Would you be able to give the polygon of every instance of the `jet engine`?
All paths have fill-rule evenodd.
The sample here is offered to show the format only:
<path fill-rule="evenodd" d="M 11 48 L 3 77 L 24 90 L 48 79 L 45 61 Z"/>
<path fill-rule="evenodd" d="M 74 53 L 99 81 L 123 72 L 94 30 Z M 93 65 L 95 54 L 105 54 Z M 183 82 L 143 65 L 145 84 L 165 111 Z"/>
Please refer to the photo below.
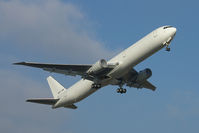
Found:
<path fill-rule="evenodd" d="M 96 63 L 92 65 L 93 66 L 89 68 L 87 72 L 89 74 L 97 74 L 104 70 L 104 69 L 108 67 L 108 65 L 106 61 L 107 60 L 102 59 L 96 62 Z"/>
<path fill-rule="evenodd" d="M 152 76 L 152 71 L 148 68 L 147 68 L 143 70 L 138 73 L 136 80 L 136 82 L 140 83 L 146 80 L 150 77 Z"/>

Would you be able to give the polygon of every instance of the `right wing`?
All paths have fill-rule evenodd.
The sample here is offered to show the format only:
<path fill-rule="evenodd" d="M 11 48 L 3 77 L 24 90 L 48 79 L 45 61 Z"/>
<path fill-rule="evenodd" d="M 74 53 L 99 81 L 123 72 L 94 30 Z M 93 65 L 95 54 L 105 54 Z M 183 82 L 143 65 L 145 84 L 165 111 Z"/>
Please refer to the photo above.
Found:
<path fill-rule="evenodd" d="M 157 90 L 156 89 L 156 87 L 148 81 L 147 80 L 145 81 L 141 84 L 135 83 L 133 82 L 132 84 L 131 82 L 127 83 L 127 86 L 136 88 L 140 89 L 138 88 L 144 88 L 149 89 L 153 91 Z"/>
<path fill-rule="evenodd" d="M 143 88 L 145 88 L 150 89 L 154 91 L 156 90 L 156 87 L 148 81 L 147 80 L 142 84 Z"/>
<path fill-rule="evenodd" d="M 134 69 L 133 69 L 123 77 L 121 78 L 124 78 L 125 82 L 126 80 L 126 85 L 130 87 L 139 88 L 144 88 L 149 89 L 155 91 L 156 89 L 156 87 L 151 83 L 147 80 L 143 81 L 141 84 L 136 82 L 136 78 L 138 74 L 138 72 Z"/>

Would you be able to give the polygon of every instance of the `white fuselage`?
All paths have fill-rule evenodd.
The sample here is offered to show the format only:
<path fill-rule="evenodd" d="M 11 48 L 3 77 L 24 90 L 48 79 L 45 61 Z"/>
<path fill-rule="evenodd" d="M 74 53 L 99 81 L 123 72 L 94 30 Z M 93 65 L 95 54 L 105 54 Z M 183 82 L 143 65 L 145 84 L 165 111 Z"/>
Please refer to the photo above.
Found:
<path fill-rule="evenodd" d="M 112 78 L 103 82 L 102 80 L 102 86 L 105 86 L 111 83 L 115 78 L 119 78 L 126 74 L 127 73 L 135 66 L 150 56 L 164 47 L 166 43 L 171 41 L 175 35 L 177 29 L 173 27 L 165 29 L 161 27 L 153 31 L 131 46 L 123 51 L 119 54 L 107 62 L 110 63 L 118 63 L 118 65 L 107 75 Z M 65 93 L 61 99 L 53 106 L 55 107 L 59 107 L 69 105 L 78 102 L 92 94 L 92 93 L 96 91 L 97 90 L 91 87 L 94 82 L 86 79 L 82 79 L 76 83 L 69 88 Z"/>

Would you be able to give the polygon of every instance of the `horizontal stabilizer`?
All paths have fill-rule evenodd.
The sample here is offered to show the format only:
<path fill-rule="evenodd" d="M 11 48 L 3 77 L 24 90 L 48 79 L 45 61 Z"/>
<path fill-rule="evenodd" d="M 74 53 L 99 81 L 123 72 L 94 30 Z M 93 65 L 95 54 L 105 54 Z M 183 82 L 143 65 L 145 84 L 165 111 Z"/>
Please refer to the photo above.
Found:
<path fill-rule="evenodd" d="M 60 99 L 46 98 L 38 98 L 36 99 L 30 99 L 26 100 L 26 102 L 30 102 L 42 104 L 53 105 Z"/>
<path fill-rule="evenodd" d="M 77 106 L 73 104 L 66 106 L 63 107 L 73 109 L 77 109 Z"/>

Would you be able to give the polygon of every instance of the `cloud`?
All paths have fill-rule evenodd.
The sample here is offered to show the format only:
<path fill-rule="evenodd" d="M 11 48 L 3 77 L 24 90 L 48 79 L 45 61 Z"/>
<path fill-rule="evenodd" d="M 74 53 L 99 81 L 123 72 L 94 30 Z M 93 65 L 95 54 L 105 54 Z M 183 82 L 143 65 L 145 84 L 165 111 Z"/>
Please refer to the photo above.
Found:
<path fill-rule="evenodd" d="M 69 132 L 74 126 L 69 124 L 72 122 L 70 110 L 63 109 L 53 110 L 48 106 L 36 104 L 26 103 L 25 99 L 33 97 L 48 97 L 50 92 L 45 79 L 43 81 L 39 81 L 34 77 L 28 77 L 19 70 L 17 70 L 10 64 L 16 61 L 20 61 L 25 59 L 29 59 L 29 61 L 38 61 L 36 60 L 31 60 L 34 58 L 42 60 L 47 59 L 47 61 L 67 60 L 75 62 L 83 61 L 80 63 L 88 62 L 92 63 L 98 59 L 112 56 L 115 52 L 108 50 L 103 43 L 99 41 L 95 35 L 95 30 L 92 29 L 92 24 L 83 12 L 77 8 L 74 4 L 51 0 L 40 1 L 34 0 L 29 1 L 19 0 L 11 0 L 7 1 L 1 0 L 0 3 L 0 43 L 1 47 L 0 52 L 0 57 L 1 61 L 0 72 L 1 77 L 0 82 L 1 86 L 0 101 L 1 110 L 0 111 L 0 132 L 30 132 L 36 132 L 63 132 L 63 123 L 69 126 L 65 132 Z"/>
<path fill-rule="evenodd" d="M 62 121 L 66 124 L 71 122 L 71 115 L 70 110 L 63 109 L 53 110 L 48 106 L 36 104 L 27 103 L 26 104 L 25 99 L 32 97 L 43 97 L 47 96 L 46 91 L 50 92 L 48 86 L 44 86 L 41 82 L 35 82 L 34 79 L 28 78 L 22 74 L 20 72 L 20 74 L 15 71 L 3 69 L 1 69 L 0 72 L 1 77 L 5 78 L 1 78 L 0 82 L 1 86 L 0 101 L 1 110 L 0 111 L 0 131 L 3 132 L 14 132 L 18 133 L 23 132 L 27 132 L 31 133 L 38 132 L 50 133 L 57 132 L 63 132 L 61 131 Z M 69 130 L 67 131 L 65 132 L 69 132 Z"/>
<path fill-rule="evenodd" d="M 40 56 L 56 59 L 74 60 L 79 61 L 83 60 L 90 61 L 96 61 L 96 59 L 111 57 L 114 53 L 113 51 L 107 50 L 106 45 L 98 40 L 95 34 L 95 30 L 92 30 L 92 22 L 89 21 L 85 14 L 74 5 L 70 3 L 66 3 L 64 2 L 51 0 L 39 1 L 31 1 L 27 2 L 20 0 L 12 0 L 10 1 L 0 1 L 0 36 L 1 44 L 5 45 L 10 48 L 15 49 L 16 54 L 23 53 L 29 56 L 42 57 Z"/>

